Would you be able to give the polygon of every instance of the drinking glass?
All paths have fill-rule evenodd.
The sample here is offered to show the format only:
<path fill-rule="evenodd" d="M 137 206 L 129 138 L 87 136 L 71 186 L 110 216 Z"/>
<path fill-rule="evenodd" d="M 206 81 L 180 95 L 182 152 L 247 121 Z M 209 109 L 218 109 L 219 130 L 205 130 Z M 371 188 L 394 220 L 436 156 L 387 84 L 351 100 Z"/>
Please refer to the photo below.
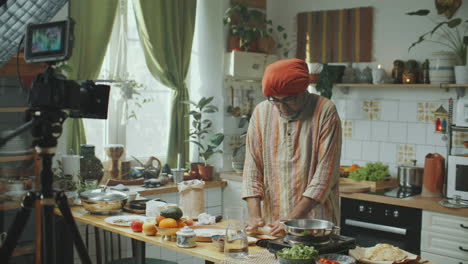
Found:
<path fill-rule="evenodd" d="M 225 240 L 224 251 L 226 256 L 236 258 L 244 257 L 248 256 L 248 242 L 246 230 L 245 226 L 246 220 L 245 222 L 246 215 L 243 207 L 231 207 L 225 209 L 225 217 L 227 221 L 227 224 Z"/>

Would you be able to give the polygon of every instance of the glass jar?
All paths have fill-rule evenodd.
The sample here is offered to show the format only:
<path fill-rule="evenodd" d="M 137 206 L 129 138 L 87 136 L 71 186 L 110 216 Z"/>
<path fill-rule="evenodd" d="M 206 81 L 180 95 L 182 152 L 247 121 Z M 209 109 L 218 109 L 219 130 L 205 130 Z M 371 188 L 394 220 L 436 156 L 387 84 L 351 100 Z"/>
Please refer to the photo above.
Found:
<path fill-rule="evenodd" d="M 226 235 L 225 239 L 224 252 L 227 257 L 242 258 L 248 256 L 248 238 L 245 226 L 245 219 L 246 215 L 242 207 L 231 207 L 225 209 L 225 215 L 227 222 Z"/>
<path fill-rule="evenodd" d="M 102 178 L 104 172 L 102 162 L 95 156 L 95 145 L 90 145 L 84 144 L 80 146 L 81 157 L 80 160 L 80 174 L 83 181 L 90 180 L 97 180 L 99 183 Z"/>
<path fill-rule="evenodd" d="M 177 237 L 177 241 L 176 245 L 179 247 L 188 248 L 196 247 L 196 235 L 194 231 L 194 230 L 187 226 L 185 226 L 185 227 L 176 232 Z"/>

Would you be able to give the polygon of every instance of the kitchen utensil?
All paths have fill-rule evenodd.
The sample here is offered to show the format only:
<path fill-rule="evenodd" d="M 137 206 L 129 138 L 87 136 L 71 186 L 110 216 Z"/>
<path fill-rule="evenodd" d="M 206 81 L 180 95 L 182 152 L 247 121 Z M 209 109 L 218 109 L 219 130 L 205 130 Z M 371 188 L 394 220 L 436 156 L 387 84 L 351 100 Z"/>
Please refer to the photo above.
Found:
<path fill-rule="evenodd" d="M 106 190 L 106 187 L 101 189 L 95 189 L 86 191 L 81 193 L 80 197 L 83 207 L 87 210 L 92 213 L 111 213 L 120 212 L 126 203 L 128 198 L 126 194 L 122 192 L 111 190 Z"/>
<path fill-rule="evenodd" d="M 424 169 L 421 167 L 416 167 L 416 160 L 413 160 L 413 166 L 411 165 L 403 165 L 398 167 L 398 174 L 399 186 L 405 188 L 421 188 L 422 186 L 423 177 L 424 173 Z"/>
<path fill-rule="evenodd" d="M 421 196 L 428 197 L 442 197 L 442 192 L 445 175 L 445 160 L 443 156 L 437 153 L 428 153 L 425 158 L 424 172 L 423 181 L 423 187 L 422 191 Z"/>
<path fill-rule="evenodd" d="M 285 238 L 292 243 L 302 243 L 306 242 L 309 244 L 325 244 L 329 242 L 332 234 L 337 234 L 340 228 L 329 221 L 317 219 L 295 219 L 291 220 L 280 221 L 284 224 L 287 234 Z"/>

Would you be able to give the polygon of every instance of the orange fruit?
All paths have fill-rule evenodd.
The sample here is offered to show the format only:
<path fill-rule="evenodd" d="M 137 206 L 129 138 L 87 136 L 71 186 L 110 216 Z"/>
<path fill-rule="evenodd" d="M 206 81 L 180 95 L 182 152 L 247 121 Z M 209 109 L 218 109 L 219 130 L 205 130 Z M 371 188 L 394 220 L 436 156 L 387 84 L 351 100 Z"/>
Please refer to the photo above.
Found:
<path fill-rule="evenodd" d="M 166 218 L 159 221 L 159 227 L 164 228 L 177 228 L 178 226 L 178 224 L 176 220 L 172 218 Z"/>
<path fill-rule="evenodd" d="M 166 219 L 166 217 L 158 215 L 156 218 L 156 225 L 159 225 L 159 223 L 161 220 Z"/>
<path fill-rule="evenodd" d="M 186 225 L 183 219 L 181 219 L 177 220 L 178 227 L 177 225 L 177 227 L 181 228 L 185 226 Z"/>

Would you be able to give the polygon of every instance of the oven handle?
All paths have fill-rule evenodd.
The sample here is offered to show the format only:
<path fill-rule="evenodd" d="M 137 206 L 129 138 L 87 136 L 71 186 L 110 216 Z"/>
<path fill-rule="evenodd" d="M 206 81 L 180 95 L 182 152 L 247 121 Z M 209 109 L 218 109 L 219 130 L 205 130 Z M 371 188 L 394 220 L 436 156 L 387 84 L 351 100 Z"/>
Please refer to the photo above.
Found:
<path fill-rule="evenodd" d="M 345 224 L 351 226 L 365 228 L 380 231 L 397 234 L 401 235 L 405 235 L 407 234 L 407 230 L 403 228 L 399 228 L 390 226 L 382 225 L 378 224 L 368 223 L 360 221 L 348 219 L 345 219 Z"/>

